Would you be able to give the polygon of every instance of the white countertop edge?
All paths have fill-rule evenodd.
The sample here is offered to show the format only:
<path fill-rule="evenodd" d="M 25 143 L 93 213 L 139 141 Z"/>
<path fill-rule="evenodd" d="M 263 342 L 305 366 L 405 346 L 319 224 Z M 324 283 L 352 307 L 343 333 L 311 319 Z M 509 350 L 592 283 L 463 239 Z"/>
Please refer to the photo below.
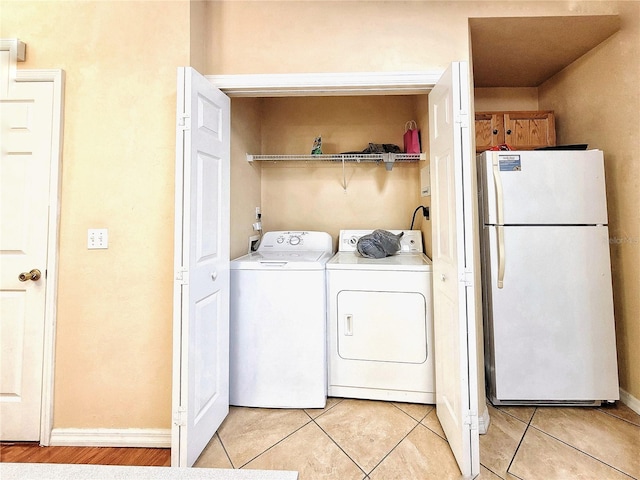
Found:
<path fill-rule="evenodd" d="M 232 480 L 298 480 L 298 473 L 294 471 L 260 470 L 197 468 L 122 466 L 115 466 L 76 464 L 26 463 L 0 463 L 0 478 L 6 480 L 134 480 Z"/>

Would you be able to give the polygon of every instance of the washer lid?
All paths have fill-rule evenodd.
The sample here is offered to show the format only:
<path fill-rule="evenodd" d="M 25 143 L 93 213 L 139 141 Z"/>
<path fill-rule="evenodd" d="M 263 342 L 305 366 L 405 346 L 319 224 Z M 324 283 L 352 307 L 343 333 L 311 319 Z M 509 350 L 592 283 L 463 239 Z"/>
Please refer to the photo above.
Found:
<path fill-rule="evenodd" d="M 329 270 L 376 270 L 399 271 L 432 271 L 432 260 L 423 253 L 398 254 L 379 259 L 366 258 L 354 252 L 337 252 L 327 263 L 326 268 Z"/>
<path fill-rule="evenodd" d="M 319 251 L 269 251 L 265 252 L 256 252 L 248 254 L 231 261 L 230 266 L 231 269 L 286 269 L 291 270 L 293 269 L 302 270 L 323 269 L 330 256 L 327 252 Z"/>

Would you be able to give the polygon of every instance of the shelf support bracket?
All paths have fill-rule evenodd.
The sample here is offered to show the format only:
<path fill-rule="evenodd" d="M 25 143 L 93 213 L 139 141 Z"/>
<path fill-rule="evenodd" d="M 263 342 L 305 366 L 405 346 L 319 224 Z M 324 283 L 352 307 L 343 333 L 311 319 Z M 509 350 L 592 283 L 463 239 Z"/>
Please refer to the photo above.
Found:
<path fill-rule="evenodd" d="M 343 178 L 342 180 L 344 193 L 346 194 L 347 192 L 346 176 L 345 169 L 345 157 L 343 154 L 341 158 L 342 162 L 342 174 Z"/>
<path fill-rule="evenodd" d="M 387 154 L 383 154 L 383 161 L 385 165 L 385 169 L 388 171 L 392 171 L 393 165 L 395 161 L 395 155 L 391 153 L 385 153 Z"/>

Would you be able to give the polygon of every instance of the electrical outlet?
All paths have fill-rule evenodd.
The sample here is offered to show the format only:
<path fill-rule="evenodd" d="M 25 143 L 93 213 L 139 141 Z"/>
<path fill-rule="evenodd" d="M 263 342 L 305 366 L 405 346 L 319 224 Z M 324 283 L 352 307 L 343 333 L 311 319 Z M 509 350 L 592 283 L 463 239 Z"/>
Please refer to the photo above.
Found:
<path fill-rule="evenodd" d="M 255 218 L 256 220 L 260 220 L 261 216 L 261 207 L 257 206 L 255 209 Z"/>
<path fill-rule="evenodd" d="M 104 228 L 102 229 L 88 229 L 87 248 L 90 249 L 108 249 L 108 229 Z"/>
<path fill-rule="evenodd" d="M 248 253 L 255 252 L 257 249 L 260 240 L 260 236 L 258 235 L 253 235 L 255 236 L 250 236 L 249 239 Z"/>

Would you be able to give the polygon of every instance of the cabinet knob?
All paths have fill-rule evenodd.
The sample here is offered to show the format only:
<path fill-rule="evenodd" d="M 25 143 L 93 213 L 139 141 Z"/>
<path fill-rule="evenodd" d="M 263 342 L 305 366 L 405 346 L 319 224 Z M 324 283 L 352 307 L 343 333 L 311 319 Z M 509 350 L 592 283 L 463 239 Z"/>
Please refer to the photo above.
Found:
<path fill-rule="evenodd" d="M 511 128 L 510 130 L 509 128 L 506 132 L 507 135 L 510 135 L 512 132 Z"/>
<path fill-rule="evenodd" d="M 498 134 L 498 130 L 496 129 L 494 129 L 492 133 L 494 134 L 492 135 L 496 135 Z"/>

